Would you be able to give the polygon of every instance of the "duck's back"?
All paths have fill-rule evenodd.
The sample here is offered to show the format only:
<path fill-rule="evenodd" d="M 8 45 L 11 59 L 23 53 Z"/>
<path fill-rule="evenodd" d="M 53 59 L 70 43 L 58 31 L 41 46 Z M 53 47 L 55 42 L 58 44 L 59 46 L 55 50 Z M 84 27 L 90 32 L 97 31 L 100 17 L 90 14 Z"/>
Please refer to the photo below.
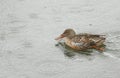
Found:
<path fill-rule="evenodd" d="M 97 42 L 101 40 L 105 40 L 104 36 L 103 38 L 104 35 L 100 35 L 92 34 L 83 33 L 81 34 L 75 35 L 71 40 L 74 42 L 78 43 L 82 41 L 83 41 L 87 42 L 85 41 L 89 42 L 87 41 Z"/>

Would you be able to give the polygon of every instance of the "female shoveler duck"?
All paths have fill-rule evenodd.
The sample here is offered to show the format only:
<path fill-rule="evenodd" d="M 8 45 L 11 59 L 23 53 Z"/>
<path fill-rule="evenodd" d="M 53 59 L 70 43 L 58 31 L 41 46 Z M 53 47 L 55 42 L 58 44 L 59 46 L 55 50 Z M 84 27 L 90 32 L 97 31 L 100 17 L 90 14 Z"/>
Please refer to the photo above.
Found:
<path fill-rule="evenodd" d="M 104 35 L 89 34 L 87 33 L 80 34 L 76 34 L 74 30 L 72 29 L 66 29 L 60 36 L 55 39 L 56 40 L 58 40 L 63 39 L 65 42 L 65 44 L 73 49 L 82 51 L 83 50 L 91 49 L 95 49 L 99 51 L 104 51 L 105 47 L 100 47 L 103 45 L 104 45 L 105 40 Z"/>

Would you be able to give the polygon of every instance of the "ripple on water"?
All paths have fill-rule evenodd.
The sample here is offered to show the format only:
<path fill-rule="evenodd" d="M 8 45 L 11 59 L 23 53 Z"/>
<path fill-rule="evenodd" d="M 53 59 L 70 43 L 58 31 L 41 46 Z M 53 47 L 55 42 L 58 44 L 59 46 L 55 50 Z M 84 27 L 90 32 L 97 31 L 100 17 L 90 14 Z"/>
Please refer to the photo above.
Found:
<path fill-rule="evenodd" d="M 4 76 L 0 75 L 0 78 L 7 78 L 7 76 Z"/>
<path fill-rule="evenodd" d="M 107 40 L 107 46 L 109 49 L 118 51 L 119 50 L 120 52 L 120 46 L 119 48 L 120 44 L 120 33 L 119 35 L 120 32 L 118 31 L 114 32 L 111 32 L 108 37 Z"/>
<path fill-rule="evenodd" d="M 27 41 L 23 41 L 25 42 L 22 44 L 24 47 L 25 48 L 32 48 L 33 47 L 31 42 Z"/>
<path fill-rule="evenodd" d="M 36 19 L 39 18 L 39 14 L 35 13 L 31 13 L 30 15 L 29 13 L 29 17 L 32 19 Z"/>
<path fill-rule="evenodd" d="M 17 0 L 20 1 L 26 1 L 24 0 Z"/>
<path fill-rule="evenodd" d="M 22 75 L 20 75 L 19 78 L 30 78 L 28 75 L 24 74 Z"/>
<path fill-rule="evenodd" d="M 46 75 L 55 75 L 63 73 L 65 73 L 66 70 L 68 66 L 67 67 L 66 63 L 59 61 L 55 60 L 57 61 L 53 60 L 55 61 L 50 60 L 52 61 L 48 61 L 38 62 L 36 64 L 36 69 L 38 73 Z"/>
<path fill-rule="evenodd" d="M 120 58 L 120 46 L 119 48 L 120 44 L 120 31 L 116 31 L 114 32 L 108 32 L 108 36 L 106 42 L 107 47 L 105 48 L 107 48 L 106 51 L 107 53 L 111 53 L 109 55 L 107 55 L 113 58 L 118 59 Z"/>

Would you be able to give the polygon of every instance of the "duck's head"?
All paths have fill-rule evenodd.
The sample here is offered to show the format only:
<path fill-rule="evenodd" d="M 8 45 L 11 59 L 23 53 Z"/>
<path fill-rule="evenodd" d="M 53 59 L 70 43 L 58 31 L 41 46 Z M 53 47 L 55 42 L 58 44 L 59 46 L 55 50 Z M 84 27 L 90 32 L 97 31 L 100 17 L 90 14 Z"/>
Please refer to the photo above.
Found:
<path fill-rule="evenodd" d="M 73 29 L 66 29 L 60 36 L 55 39 L 56 40 L 57 40 L 61 39 L 65 37 L 72 38 L 74 36 L 75 36 L 76 33 L 75 32 Z"/>

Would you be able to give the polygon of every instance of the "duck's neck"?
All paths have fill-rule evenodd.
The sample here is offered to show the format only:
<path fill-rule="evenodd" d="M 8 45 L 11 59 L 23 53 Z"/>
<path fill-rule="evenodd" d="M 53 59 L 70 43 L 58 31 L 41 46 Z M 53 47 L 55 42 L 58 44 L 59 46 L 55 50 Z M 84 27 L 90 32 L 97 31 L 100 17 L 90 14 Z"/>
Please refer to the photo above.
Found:
<path fill-rule="evenodd" d="M 71 39 L 67 37 L 65 37 L 64 40 L 66 44 L 70 44 L 71 43 Z"/>

